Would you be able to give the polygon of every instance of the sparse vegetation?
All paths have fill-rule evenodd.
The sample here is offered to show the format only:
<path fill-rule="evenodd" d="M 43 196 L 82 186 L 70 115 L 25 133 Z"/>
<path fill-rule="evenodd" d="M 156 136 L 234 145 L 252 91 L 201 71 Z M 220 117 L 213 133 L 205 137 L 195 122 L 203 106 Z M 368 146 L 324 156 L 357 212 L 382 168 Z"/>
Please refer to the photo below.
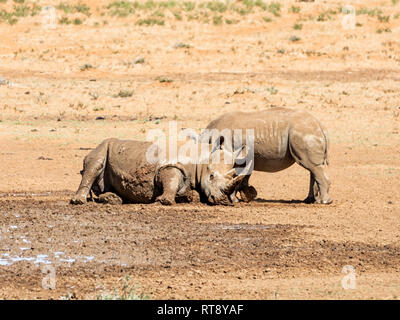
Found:
<path fill-rule="evenodd" d="M 225 23 L 228 25 L 232 24 L 236 24 L 239 23 L 239 20 L 235 19 L 225 19 Z"/>
<path fill-rule="evenodd" d="M 288 39 L 292 42 L 296 42 L 301 40 L 300 37 L 299 37 L 295 35 L 292 36 Z"/>
<path fill-rule="evenodd" d="M 63 3 L 63 2 L 56 6 L 56 9 L 63 11 L 66 14 L 77 13 L 81 13 L 87 16 L 89 16 L 91 15 L 90 10 L 90 6 L 89 8 L 86 4 L 82 4 L 80 3 L 76 5 L 72 6 L 66 3 Z"/>
<path fill-rule="evenodd" d="M 0 9 L 0 23 L 2 22 L 6 22 L 12 25 L 18 22 L 18 18 L 21 18 L 31 16 L 35 16 L 40 12 L 41 8 L 40 6 L 35 3 L 31 5 L 28 5 L 24 4 L 24 1 L 13 1 L 18 4 L 17 5 L 13 5 L 12 11 L 9 11 L 5 9 Z M 1 2 L 5 3 L 7 1 L 0 1 Z"/>
<path fill-rule="evenodd" d="M 173 82 L 173 80 L 169 78 L 163 77 L 158 77 L 155 79 L 161 83 L 169 83 Z"/>
<path fill-rule="evenodd" d="M 145 61 L 145 59 L 141 57 L 140 58 L 136 58 L 133 63 L 136 64 L 143 64 Z"/>
<path fill-rule="evenodd" d="M 266 22 L 271 22 L 272 20 L 273 19 L 267 16 L 266 16 L 262 18 L 264 19 L 263 20 Z"/>
<path fill-rule="evenodd" d="M 274 95 L 278 93 L 278 90 L 273 86 L 270 87 L 266 89 L 270 94 Z"/>
<path fill-rule="evenodd" d="M 134 4 L 132 2 L 126 1 L 115 1 L 108 5 L 107 8 L 109 11 L 109 15 L 114 16 L 122 17 L 126 17 L 131 14 L 135 12 Z"/>
<path fill-rule="evenodd" d="M 294 24 L 293 29 L 296 30 L 301 30 L 303 26 L 303 25 L 299 23 L 295 23 L 297 24 Z"/>
<path fill-rule="evenodd" d="M 386 16 L 378 15 L 377 17 L 380 22 L 383 23 L 388 23 L 390 19 L 390 15 Z"/>
<path fill-rule="evenodd" d="M 281 4 L 277 2 L 274 2 L 270 3 L 268 7 L 268 11 L 272 13 L 274 16 L 279 17 L 280 15 Z"/>
<path fill-rule="evenodd" d="M 60 24 L 64 24 L 68 25 L 72 23 L 71 22 L 68 18 L 69 17 L 64 16 L 62 17 L 58 20 Z"/>
<path fill-rule="evenodd" d="M 182 9 L 187 12 L 192 11 L 196 8 L 196 3 L 194 2 L 183 2 L 181 5 Z"/>
<path fill-rule="evenodd" d="M 223 22 L 222 17 L 223 19 L 222 15 L 218 15 L 217 17 L 217 15 L 213 17 L 213 24 L 216 25 L 221 25 Z"/>
<path fill-rule="evenodd" d="M 78 18 L 74 18 L 76 19 L 73 19 L 73 24 L 78 25 L 82 24 L 84 22 L 80 19 Z"/>
<path fill-rule="evenodd" d="M 146 19 L 140 19 L 135 23 L 140 26 L 146 25 L 147 26 L 159 25 L 161 26 L 165 24 L 164 20 L 159 19 L 155 18 L 148 18 Z"/>
<path fill-rule="evenodd" d="M 180 42 L 179 42 L 173 46 L 175 47 L 173 48 L 191 48 L 191 45 Z"/>
<path fill-rule="evenodd" d="M 119 93 L 113 96 L 115 98 L 119 98 L 117 97 L 124 98 L 130 97 L 132 96 L 134 92 L 130 90 L 120 90 Z"/>
<path fill-rule="evenodd" d="M 95 68 L 90 64 L 85 64 L 81 66 L 80 69 L 81 71 L 85 71 L 88 70 Z"/>
<path fill-rule="evenodd" d="M 289 12 L 292 13 L 299 13 L 300 11 L 300 7 L 296 6 L 292 6 L 289 8 Z"/>
<path fill-rule="evenodd" d="M 376 31 L 378 34 L 385 33 L 383 32 L 388 33 L 392 32 L 390 28 L 380 28 Z"/>
<path fill-rule="evenodd" d="M 151 298 L 147 294 L 140 290 L 140 286 L 136 284 L 132 285 L 129 276 L 126 276 L 124 279 L 120 280 L 120 288 L 114 287 L 113 293 L 103 293 L 96 296 L 97 300 L 148 300 Z"/>
<path fill-rule="evenodd" d="M 196 21 L 202 23 L 211 23 L 217 26 L 225 24 L 232 25 L 240 22 L 237 16 L 245 16 L 249 14 L 259 14 L 266 11 L 273 17 L 277 18 L 281 17 L 282 6 L 279 1 L 249 0 L 243 0 L 239 2 L 228 0 L 202 0 L 198 2 L 179 0 L 147 0 L 143 1 L 123 0 L 111 1 L 107 4 L 98 13 L 101 17 L 108 16 L 123 18 L 134 15 L 135 23 L 140 26 L 164 26 L 171 17 L 175 21 Z M 58 19 L 59 24 L 68 25 L 72 24 L 79 25 L 85 23 L 85 18 L 92 15 L 91 9 L 88 5 L 81 2 L 74 4 L 65 1 L 57 4 L 56 9 L 62 12 L 62 16 Z M 7 22 L 11 24 L 17 23 L 20 18 L 37 15 L 42 8 L 36 4 L 29 5 L 23 0 L 12 0 L 15 4 L 12 11 L 0 8 L 0 22 Z M 376 18 L 382 23 L 388 23 L 391 19 L 397 19 L 400 14 L 384 15 L 382 8 L 360 8 L 356 11 L 356 15 L 368 15 Z M 308 15 L 308 19 L 320 22 L 328 21 L 335 15 L 339 13 L 347 14 L 351 13 L 347 7 L 339 7 L 320 12 L 315 16 Z M 300 6 L 292 5 L 286 10 L 290 14 L 298 14 L 301 10 Z M 261 19 L 266 23 L 274 21 L 270 16 L 261 15 Z M 302 30 L 302 23 L 297 23 L 292 27 L 296 30 Z M 398 4 L 400 0 L 392 0 L 393 6 Z M 98 21 L 90 24 L 96 26 L 101 25 Z M 0 0 L 0 3 L 6 3 L 8 0 Z M 103 20 L 103 25 L 108 24 L 107 20 Z"/>
<path fill-rule="evenodd" d="M 371 16 L 377 16 L 382 14 L 382 10 L 378 8 L 370 9 L 366 8 L 362 8 L 358 10 L 356 10 L 356 15 L 366 15 L 364 14 Z"/>

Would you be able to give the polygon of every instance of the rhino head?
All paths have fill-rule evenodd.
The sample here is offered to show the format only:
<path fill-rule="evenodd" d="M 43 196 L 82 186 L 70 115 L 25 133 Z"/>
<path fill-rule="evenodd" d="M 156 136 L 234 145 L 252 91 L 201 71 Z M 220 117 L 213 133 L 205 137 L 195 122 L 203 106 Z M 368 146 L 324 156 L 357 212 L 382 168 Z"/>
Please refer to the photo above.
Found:
<path fill-rule="evenodd" d="M 237 155 L 226 150 L 219 149 L 214 151 L 219 153 L 219 160 L 214 164 L 211 160 L 209 164 L 203 166 L 201 170 L 200 183 L 202 192 L 205 196 L 208 203 L 215 205 L 219 204 L 224 205 L 234 205 L 230 197 L 230 196 L 234 191 L 242 182 L 247 175 L 243 173 L 248 171 L 246 168 L 238 174 L 238 170 L 234 166 L 234 159 L 237 158 Z M 227 157 L 230 159 L 225 163 Z M 212 153 L 211 158 L 213 158 L 214 153 Z M 251 163 L 246 166 L 250 167 Z"/>

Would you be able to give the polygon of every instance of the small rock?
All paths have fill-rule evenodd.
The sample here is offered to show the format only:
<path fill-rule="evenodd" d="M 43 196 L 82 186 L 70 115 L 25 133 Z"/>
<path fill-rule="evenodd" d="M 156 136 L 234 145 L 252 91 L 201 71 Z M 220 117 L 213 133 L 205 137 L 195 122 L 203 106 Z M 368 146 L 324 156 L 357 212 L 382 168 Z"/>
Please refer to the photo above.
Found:
<path fill-rule="evenodd" d="M 40 160 L 52 160 L 54 159 L 47 157 L 41 156 L 37 159 Z"/>
<path fill-rule="evenodd" d="M 139 57 L 134 60 L 134 64 L 142 64 L 146 61 L 145 60 L 143 57 Z"/>

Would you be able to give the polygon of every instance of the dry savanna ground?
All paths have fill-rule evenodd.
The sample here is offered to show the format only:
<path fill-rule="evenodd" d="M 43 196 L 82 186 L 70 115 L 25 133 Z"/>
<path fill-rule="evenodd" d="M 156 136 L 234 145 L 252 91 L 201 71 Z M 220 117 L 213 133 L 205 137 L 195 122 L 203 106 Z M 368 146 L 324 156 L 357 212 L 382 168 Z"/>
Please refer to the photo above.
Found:
<path fill-rule="evenodd" d="M 286 299 L 399 299 L 400 293 L 400 0 L 365 1 L 276 1 L 262 0 L 222 1 L 216 0 L 180 1 L 56 1 L 0 0 L 0 299 L 85 299 L 118 297 L 182 299 Z M 331 142 L 329 175 L 332 182 L 331 193 L 334 202 L 328 206 L 303 204 L 308 186 L 308 172 L 296 165 L 275 175 L 255 171 L 250 182 L 258 189 L 258 198 L 250 204 L 241 203 L 234 207 L 211 207 L 204 204 L 182 204 L 166 207 L 159 205 L 103 205 L 92 203 L 77 207 L 67 204 L 79 183 L 83 157 L 102 140 L 109 137 L 144 140 L 151 128 L 168 130 L 168 121 L 175 120 L 181 128 L 202 129 L 216 116 L 232 110 L 259 110 L 278 106 L 309 110 L 327 126 Z M 353 266 L 356 287 L 343 289 L 343 266 Z"/>

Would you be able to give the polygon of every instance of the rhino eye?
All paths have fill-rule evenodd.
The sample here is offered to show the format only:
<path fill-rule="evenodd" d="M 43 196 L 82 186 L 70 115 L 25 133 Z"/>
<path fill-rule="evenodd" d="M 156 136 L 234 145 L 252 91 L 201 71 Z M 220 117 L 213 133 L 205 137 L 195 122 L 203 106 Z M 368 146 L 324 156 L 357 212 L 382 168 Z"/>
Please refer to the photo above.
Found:
<path fill-rule="evenodd" d="M 214 175 L 212 174 L 211 173 L 209 179 L 212 180 L 214 179 Z"/>

